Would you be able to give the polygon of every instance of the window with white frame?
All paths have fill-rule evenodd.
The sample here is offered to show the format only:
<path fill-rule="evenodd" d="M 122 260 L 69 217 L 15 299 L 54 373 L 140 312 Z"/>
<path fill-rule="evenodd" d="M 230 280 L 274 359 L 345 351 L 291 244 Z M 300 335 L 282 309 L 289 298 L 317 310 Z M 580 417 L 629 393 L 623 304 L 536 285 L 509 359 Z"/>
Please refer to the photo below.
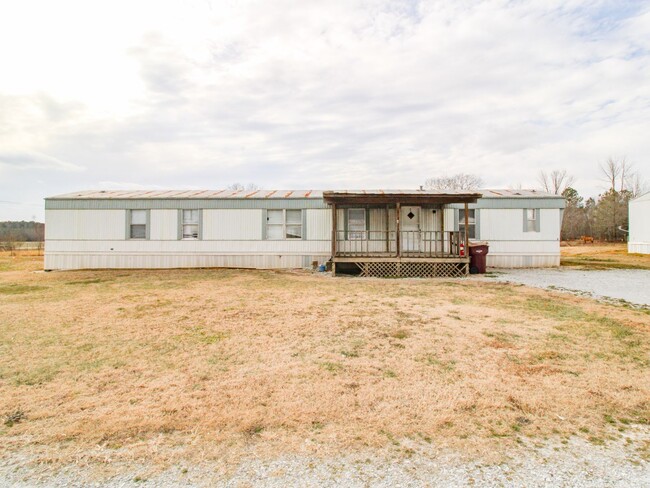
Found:
<path fill-rule="evenodd" d="M 468 209 L 468 239 L 476 239 L 476 209 Z M 461 237 L 464 239 L 465 231 L 465 213 L 464 209 L 459 209 L 459 229 Z"/>
<path fill-rule="evenodd" d="M 348 218 L 348 223 L 347 227 L 348 231 L 348 240 L 363 240 L 366 236 L 366 210 L 363 208 L 351 208 L 347 210 Z"/>
<path fill-rule="evenodd" d="M 147 233 L 147 210 L 132 210 L 128 213 L 130 214 L 129 231 L 129 239 L 146 239 Z"/>
<path fill-rule="evenodd" d="M 537 224 L 538 214 L 537 209 L 527 208 L 529 209 L 525 209 L 526 213 L 526 232 L 535 232 L 537 229 Z"/>
<path fill-rule="evenodd" d="M 285 209 L 279 210 L 267 210 L 267 220 L 266 237 L 270 240 L 295 239 L 302 239 L 303 234 L 302 221 L 302 210 Z"/>
<path fill-rule="evenodd" d="M 200 213 L 198 209 L 192 209 L 188 210 L 182 210 L 182 239 L 195 240 L 199 238 Z"/>

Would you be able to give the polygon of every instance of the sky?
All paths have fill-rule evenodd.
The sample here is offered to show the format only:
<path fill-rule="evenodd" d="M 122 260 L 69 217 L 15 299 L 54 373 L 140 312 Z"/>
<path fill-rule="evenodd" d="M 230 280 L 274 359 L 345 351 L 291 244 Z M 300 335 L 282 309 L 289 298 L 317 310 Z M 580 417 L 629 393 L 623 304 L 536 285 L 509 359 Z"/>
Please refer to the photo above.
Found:
<path fill-rule="evenodd" d="M 605 188 L 597 166 L 609 157 L 624 158 L 650 179 L 650 1 L 561 0 L 427 1 L 406 0 L 120 1 L 0 1 L 0 220 L 43 220 L 43 197 L 87 189 L 219 189 L 235 182 L 254 183 L 263 189 L 417 189 L 427 178 L 463 172 L 480 175 L 486 188 L 536 187 L 539 170 L 567 169 L 576 179 L 575 187 L 585 196 L 595 196 Z"/>

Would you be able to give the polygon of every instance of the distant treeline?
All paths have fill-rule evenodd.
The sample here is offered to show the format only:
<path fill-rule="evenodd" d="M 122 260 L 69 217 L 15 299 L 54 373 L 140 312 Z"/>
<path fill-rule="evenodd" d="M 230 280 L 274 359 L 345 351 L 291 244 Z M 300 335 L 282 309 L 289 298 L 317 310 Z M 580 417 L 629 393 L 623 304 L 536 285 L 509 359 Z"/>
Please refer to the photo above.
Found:
<path fill-rule="evenodd" d="M 0 242 L 40 242 L 44 240 L 44 224 L 39 222 L 31 221 L 5 221 L 0 223 Z"/>

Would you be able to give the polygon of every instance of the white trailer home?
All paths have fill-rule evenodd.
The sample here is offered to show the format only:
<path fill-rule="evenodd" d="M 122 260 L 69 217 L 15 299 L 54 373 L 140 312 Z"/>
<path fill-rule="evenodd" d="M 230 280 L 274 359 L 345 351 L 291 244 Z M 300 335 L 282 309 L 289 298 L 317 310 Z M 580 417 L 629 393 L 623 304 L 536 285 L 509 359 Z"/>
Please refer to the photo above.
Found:
<path fill-rule="evenodd" d="M 418 191 L 235 191 L 88 191 L 55 196 L 45 200 L 46 226 L 45 269 L 221 267 L 261 268 L 300 268 L 331 261 L 335 272 L 356 271 L 368 276 L 459 276 L 468 273 L 468 244 L 473 240 L 488 241 L 490 248 L 487 266 L 508 267 L 539 267 L 559 265 L 561 216 L 565 201 L 562 197 L 526 190 Z"/>
<path fill-rule="evenodd" d="M 633 253 L 637 253 L 650 254 L 650 193 L 649 193 L 634 199 L 629 202 L 629 227 L 628 252 Z"/>

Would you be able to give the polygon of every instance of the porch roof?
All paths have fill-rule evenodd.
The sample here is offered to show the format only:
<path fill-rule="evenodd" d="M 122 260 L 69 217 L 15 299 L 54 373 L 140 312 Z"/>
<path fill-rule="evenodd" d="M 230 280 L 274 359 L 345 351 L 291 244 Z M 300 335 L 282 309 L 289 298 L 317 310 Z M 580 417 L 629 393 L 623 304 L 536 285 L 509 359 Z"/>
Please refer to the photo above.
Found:
<path fill-rule="evenodd" d="M 344 190 L 342 191 L 327 191 L 323 192 L 323 197 L 326 202 L 340 205 L 373 204 L 393 204 L 400 203 L 405 205 L 443 204 L 454 203 L 475 203 L 483 194 L 475 191 L 453 190 L 441 191 L 429 190 Z"/>

